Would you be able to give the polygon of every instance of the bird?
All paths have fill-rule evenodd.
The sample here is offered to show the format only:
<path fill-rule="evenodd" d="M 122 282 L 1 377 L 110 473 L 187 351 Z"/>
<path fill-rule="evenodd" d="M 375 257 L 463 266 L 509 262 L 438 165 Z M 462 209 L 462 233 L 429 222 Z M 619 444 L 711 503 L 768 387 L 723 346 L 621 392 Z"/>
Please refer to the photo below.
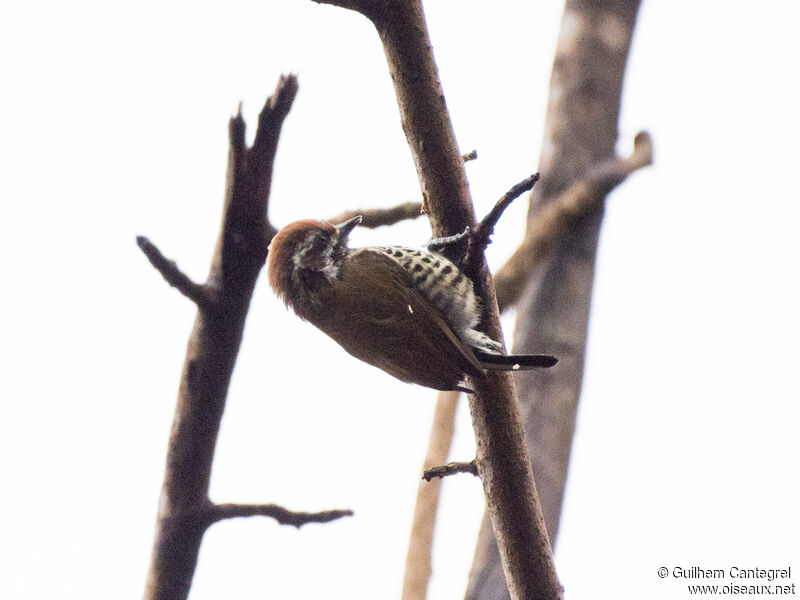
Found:
<path fill-rule="evenodd" d="M 550 355 L 505 355 L 501 344 L 476 328 L 480 322 L 481 304 L 471 280 L 452 262 L 431 248 L 419 249 L 402 246 L 375 246 L 349 249 L 348 236 L 363 218 L 359 215 L 336 225 L 323 221 L 307 219 L 288 224 L 275 234 L 269 246 L 267 264 L 269 283 L 277 297 L 300 318 L 311 323 L 334 340 L 351 355 L 403 381 L 434 389 L 472 392 L 467 378 L 485 379 L 487 370 L 515 370 L 554 366 L 558 359 Z"/>

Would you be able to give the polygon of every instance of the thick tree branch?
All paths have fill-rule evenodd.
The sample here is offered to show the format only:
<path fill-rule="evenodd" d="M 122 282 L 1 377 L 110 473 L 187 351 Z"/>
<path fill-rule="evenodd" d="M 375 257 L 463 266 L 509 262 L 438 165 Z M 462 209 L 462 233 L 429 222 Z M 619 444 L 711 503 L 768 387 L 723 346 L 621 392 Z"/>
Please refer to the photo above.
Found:
<path fill-rule="evenodd" d="M 209 512 L 208 492 L 214 451 L 229 384 L 241 341 L 247 312 L 257 277 L 265 261 L 269 242 L 275 230 L 268 222 L 267 211 L 273 164 L 281 127 L 297 91 L 297 80 L 292 76 L 282 78 L 261 112 L 253 146 L 248 148 L 245 142 L 245 124 L 240 114 L 232 118 L 229 125 L 229 149 L 226 188 L 221 227 L 207 280 L 203 287 L 215 289 L 215 311 L 198 311 L 187 347 L 169 443 L 150 566 L 144 596 L 145 600 L 181 600 L 188 596 L 203 534 L 210 523 L 245 509 L 224 505 Z M 144 244 L 146 253 L 163 274 L 194 294 L 194 289 L 160 253 Z"/>
<path fill-rule="evenodd" d="M 178 268 L 176 262 L 166 258 L 156 246 L 147 238 L 143 236 L 137 236 L 136 240 L 137 244 L 153 266 L 162 276 L 169 285 L 176 288 L 179 292 L 191 300 L 201 309 L 208 309 L 212 304 L 209 291 L 205 286 L 194 282 Z"/>
<path fill-rule="evenodd" d="M 534 375 L 522 372 L 517 378 L 526 432 L 544 516 L 552 541 L 557 535 L 581 384 L 594 265 L 604 202 L 585 190 L 574 196 L 589 199 L 581 216 L 572 221 L 567 230 L 548 227 L 547 237 L 558 231 L 535 271 L 529 273 L 517 306 L 516 353 L 551 352 L 559 356 L 559 367 Z M 586 178 L 592 167 L 614 157 L 623 77 L 640 0 L 567 0 L 554 61 L 539 169 L 544 176 L 531 195 L 528 229 L 540 228 L 540 215 L 577 181 Z M 466 598 L 472 600 L 514 598 L 513 586 L 500 568 L 502 553 L 494 542 L 492 513 L 488 510 L 482 525 Z M 501 297 L 506 305 L 514 295 L 507 290 Z M 614 176 L 605 181 L 613 185 Z"/>
<path fill-rule="evenodd" d="M 463 473 L 467 473 L 476 476 L 478 475 L 477 463 L 474 460 L 469 462 L 452 462 L 445 465 L 430 468 L 425 470 L 422 477 L 424 480 L 429 482 L 435 478 L 442 478 L 456 474 Z"/>
<path fill-rule="evenodd" d="M 501 312 L 515 303 L 519 292 L 513 295 L 517 287 L 523 286 L 536 266 L 558 239 L 569 234 L 569 228 L 597 202 L 604 200 L 603 187 L 620 184 L 629 174 L 652 163 L 652 143 L 648 134 L 643 132 L 635 136 L 633 152 L 628 158 L 613 159 L 591 171 L 587 178 L 573 185 L 539 213 L 517 251 L 494 277 L 499 307 Z M 424 575 L 418 575 L 421 556 L 430 556 L 439 490 L 437 484 L 434 501 L 423 500 L 425 494 L 432 495 L 431 486 L 420 485 L 412 530 L 412 543 L 409 548 L 405 580 L 412 583 L 404 588 L 403 600 L 424 600 L 431 567 L 429 557 L 425 563 L 427 570 Z M 430 448 L 436 446 L 449 447 L 453 433 L 453 422 L 455 415 L 455 403 L 452 407 L 442 403 L 442 393 L 437 400 L 425 464 L 442 464 L 447 454 L 432 459 Z M 497 204 L 507 206 L 506 200 L 531 188 L 524 181 L 511 189 Z M 415 533 L 418 528 L 430 533 L 426 536 Z M 413 586 L 414 581 L 423 581 L 426 587 Z M 498 220 L 492 217 L 493 225 Z"/>
<path fill-rule="evenodd" d="M 422 190 L 423 212 L 429 215 L 435 236 L 442 236 L 462 231 L 469 225 L 474 224 L 474 213 L 470 202 L 462 155 L 458 150 L 442 92 L 437 70 L 433 58 L 420 0 L 315 0 L 316 2 L 352 9 L 364 15 L 373 22 L 382 41 L 398 100 L 403 128 L 412 151 Z M 428 203 L 434 200 L 440 205 L 434 210 L 429 212 Z"/>
<path fill-rule="evenodd" d="M 423 206 L 430 219 L 434 235 L 440 237 L 463 231 L 476 222 L 461 154 L 458 149 L 433 55 L 420 0 L 397 0 L 382 2 L 375 0 L 331 0 L 327 3 L 355 9 L 367 16 L 375 26 L 383 45 L 397 97 L 402 123 L 416 166 L 422 190 Z M 503 564 L 513 598 L 521 600 L 555 599 L 563 596 L 555 571 L 552 555 L 536 493 L 530 461 L 526 448 L 514 389 L 509 373 L 492 372 L 484 380 L 472 381 L 476 393 L 470 396 L 469 405 L 476 437 L 478 470 L 482 479 L 490 515 L 497 537 Z M 488 270 L 483 260 L 479 275 L 475 278 L 476 290 L 483 300 L 483 327 L 492 338 L 503 340 L 494 290 Z"/>
<path fill-rule="evenodd" d="M 628 157 L 611 159 L 591 169 L 588 174 L 551 200 L 533 216 L 523 241 L 515 252 L 494 276 L 499 306 L 501 311 L 513 305 L 522 293 L 535 267 L 559 241 L 565 238 L 581 219 L 597 208 L 598 204 L 603 202 L 610 191 L 625 180 L 631 173 L 652 163 L 652 142 L 647 132 L 641 132 L 635 137 L 633 151 Z"/>

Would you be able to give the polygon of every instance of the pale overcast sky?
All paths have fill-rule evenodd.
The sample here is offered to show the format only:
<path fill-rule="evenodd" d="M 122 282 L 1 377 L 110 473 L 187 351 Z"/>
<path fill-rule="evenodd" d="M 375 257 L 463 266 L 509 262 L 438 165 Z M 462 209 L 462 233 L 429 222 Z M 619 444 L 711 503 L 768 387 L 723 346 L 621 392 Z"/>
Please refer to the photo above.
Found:
<path fill-rule="evenodd" d="M 225 171 L 227 121 L 241 103 L 252 134 L 255 116 L 281 73 L 297 73 L 301 89 L 282 133 L 269 216 L 278 227 L 300 217 L 327 217 L 349 208 L 387 206 L 419 197 L 415 170 L 400 127 L 394 94 L 378 38 L 365 19 L 342 10 L 303 1 L 229 2 L 41 2 L 4 5 L 0 19 L 0 67 L 3 83 L 0 116 L 0 241 L 5 282 L 1 313 L 4 386 L 0 441 L 3 494 L 0 521 L 0 597 L 15 598 L 140 598 L 149 556 L 167 438 L 193 308 L 152 269 L 134 244 L 136 234 L 146 234 L 195 279 L 202 280 L 216 238 Z M 794 1 L 643 1 L 626 79 L 619 148 L 625 153 L 640 128 L 654 135 L 656 164 L 636 174 L 610 197 L 601 240 L 582 402 L 556 561 L 568 598 L 684 598 L 685 584 L 656 574 L 659 567 L 800 567 L 800 488 L 797 473 L 800 382 L 798 259 L 800 124 L 798 72 L 800 5 Z M 191 598 L 398 598 L 410 520 L 434 399 L 433 392 L 403 384 L 351 358 L 320 333 L 285 311 L 261 278 L 255 296 L 220 438 L 211 489 L 214 501 L 275 502 L 297 510 L 353 508 L 355 518 L 295 531 L 258 518 L 217 524 L 206 535 Z M 443 86 L 462 151 L 477 149 L 480 157 L 467 168 L 478 213 L 484 213 L 508 187 L 535 170 L 561 2 L 425 2 Z M 480 482 L 464 475 L 445 482 L 430 599 L 461 598 L 483 508 Z M 521 200 L 502 221 L 488 256 L 495 269 L 510 255 L 522 234 L 525 206 Z M 351 236 L 355 244 L 424 242 L 430 229 L 421 221 Z M 469 460 L 475 451 L 465 409 L 460 414 L 452 459 Z M 505 322 L 507 340 L 513 333 L 513 314 Z"/>

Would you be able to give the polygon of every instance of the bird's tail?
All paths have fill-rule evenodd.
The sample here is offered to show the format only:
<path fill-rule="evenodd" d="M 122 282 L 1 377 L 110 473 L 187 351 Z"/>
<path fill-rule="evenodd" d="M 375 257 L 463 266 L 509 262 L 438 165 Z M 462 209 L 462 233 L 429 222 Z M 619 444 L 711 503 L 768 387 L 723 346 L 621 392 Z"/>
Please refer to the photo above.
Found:
<path fill-rule="evenodd" d="M 549 368 L 557 364 L 558 360 L 555 356 L 542 354 L 508 355 L 489 353 L 473 348 L 473 351 L 481 365 L 488 370 L 504 370 L 508 371 L 527 370 L 537 368 Z"/>

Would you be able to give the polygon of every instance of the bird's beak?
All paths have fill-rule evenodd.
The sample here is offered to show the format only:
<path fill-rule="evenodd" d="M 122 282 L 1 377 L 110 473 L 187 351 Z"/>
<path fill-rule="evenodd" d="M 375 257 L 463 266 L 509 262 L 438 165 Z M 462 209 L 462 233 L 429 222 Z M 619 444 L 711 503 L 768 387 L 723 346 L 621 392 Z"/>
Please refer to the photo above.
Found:
<path fill-rule="evenodd" d="M 361 223 L 362 219 L 362 215 L 358 215 L 336 226 L 342 239 L 345 239 L 354 228 Z"/>

